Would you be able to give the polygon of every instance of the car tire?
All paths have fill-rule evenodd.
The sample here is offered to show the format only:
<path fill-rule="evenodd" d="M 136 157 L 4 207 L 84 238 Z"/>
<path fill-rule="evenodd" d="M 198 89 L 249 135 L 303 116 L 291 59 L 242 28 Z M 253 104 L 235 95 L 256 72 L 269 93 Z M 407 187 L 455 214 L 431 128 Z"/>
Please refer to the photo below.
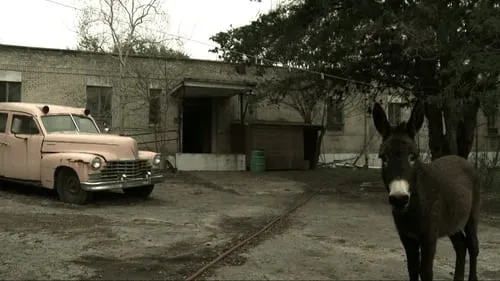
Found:
<path fill-rule="evenodd" d="M 92 196 L 92 192 L 86 191 L 81 188 L 80 181 L 77 174 L 73 170 L 69 169 L 63 169 L 57 174 L 56 183 L 56 188 L 60 201 L 67 203 L 81 205 L 85 204 L 90 200 Z"/>
<path fill-rule="evenodd" d="M 123 191 L 126 196 L 134 197 L 139 198 L 145 199 L 149 197 L 153 191 L 154 189 L 154 185 L 147 185 L 145 186 L 141 186 L 128 188 L 124 188 Z"/>

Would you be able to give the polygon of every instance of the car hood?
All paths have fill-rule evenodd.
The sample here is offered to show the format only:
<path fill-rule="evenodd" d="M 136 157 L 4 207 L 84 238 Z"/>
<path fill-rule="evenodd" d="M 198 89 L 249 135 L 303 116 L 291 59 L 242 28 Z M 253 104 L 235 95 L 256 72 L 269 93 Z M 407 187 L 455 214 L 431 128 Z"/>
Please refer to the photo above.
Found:
<path fill-rule="evenodd" d="M 138 150 L 137 143 L 134 138 L 129 137 L 103 134 L 74 134 L 52 133 L 45 136 L 42 148 L 42 153 L 54 153 L 58 152 L 83 153 L 96 154 L 101 156 L 107 160 L 132 160 L 138 158 Z"/>

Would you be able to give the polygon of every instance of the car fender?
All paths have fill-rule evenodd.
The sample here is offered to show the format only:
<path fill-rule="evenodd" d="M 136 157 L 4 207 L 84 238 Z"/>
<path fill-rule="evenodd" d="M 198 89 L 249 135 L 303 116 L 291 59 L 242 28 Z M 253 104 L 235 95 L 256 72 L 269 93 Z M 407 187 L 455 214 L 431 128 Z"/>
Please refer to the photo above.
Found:
<path fill-rule="evenodd" d="M 140 150 L 138 152 L 138 156 L 140 159 L 151 160 L 155 157 L 154 156 L 158 154 L 158 153 L 150 151 Z"/>
<path fill-rule="evenodd" d="M 89 165 L 93 158 L 97 157 L 98 155 L 90 153 L 73 153 L 69 152 L 67 153 L 54 153 L 46 154 L 42 155 L 41 166 L 41 182 L 43 186 L 49 188 L 53 189 L 55 186 L 55 176 L 57 170 L 63 167 L 71 168 L 78 176 L 80 182 L 88 181 L 88 175 L 90 171 L 90 165 Z"/>
<path fill-rule="evenodd" d="M 160 154 L 152 151 L 140 150 L 139 149 L 138 154 L 139 159 L 141 159 L 148 160 L 152 167 L 153 167 L 153 157 L 154 159 L 155 155 Z M 160 164 L 160 168 L 161 166 L 163 164 Z"/>

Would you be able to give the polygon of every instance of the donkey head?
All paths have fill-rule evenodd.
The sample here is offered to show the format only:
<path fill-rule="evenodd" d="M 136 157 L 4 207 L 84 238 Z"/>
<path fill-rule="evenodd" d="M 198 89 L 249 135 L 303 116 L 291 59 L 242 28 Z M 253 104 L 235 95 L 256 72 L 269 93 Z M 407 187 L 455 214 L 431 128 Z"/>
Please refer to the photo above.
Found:
<path fill-rule="evenodd" d="M 415 190 L 416 167 L 418 163 L 419 151 L 414 139 L 417 132 L 421 129 L 424 119 L 423 105 L 418 101 L 412 111 L 410 119 L 395 126 L 391 126 L 387 119 L 386 113 L 379 103 L 375 103 L 372 113 L 375 127 L 382 137 L 382 142 L 379 153 L 379 157 L 382 161 L 382 175 L 383 181 L 389 196 L 389 202 L 396 211 L 405 211 L 409 204 L 411 195 Z"/>

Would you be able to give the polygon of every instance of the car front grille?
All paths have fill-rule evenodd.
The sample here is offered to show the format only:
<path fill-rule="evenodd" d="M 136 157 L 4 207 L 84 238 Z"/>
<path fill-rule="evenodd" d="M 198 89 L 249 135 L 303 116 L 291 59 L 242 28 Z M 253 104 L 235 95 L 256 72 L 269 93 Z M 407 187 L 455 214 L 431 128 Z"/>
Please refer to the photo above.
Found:
<path fill-rule="evenodd" d="M 151 166 L 148 160 L 126 160 L 124 161 L 111 161 L 107 162 L 105 167 L 101 170 L 100 177 L 101 180 L 115 180 L 120 178 L 124 174 L 129 178 L 134 178 L 145 177 L 146 173 L 151 170 Z"/>

